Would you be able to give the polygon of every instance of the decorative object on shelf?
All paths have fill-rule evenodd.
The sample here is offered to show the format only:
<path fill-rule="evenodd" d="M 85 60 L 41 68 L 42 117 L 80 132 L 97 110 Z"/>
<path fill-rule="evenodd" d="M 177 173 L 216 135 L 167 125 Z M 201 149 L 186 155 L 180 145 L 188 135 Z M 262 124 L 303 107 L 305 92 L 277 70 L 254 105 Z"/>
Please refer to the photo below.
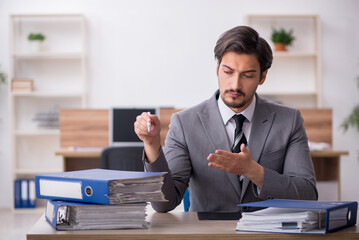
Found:
<path fill-rule="evenodd" d="M 46 38 L 42 33 L 31 33 L 28 35 L 28 39 L 30 43 L 30 48 L 32 52 L 38 52 L 42 50 L 42 46 L 43 42 Z"/>
<path fill-rule="evenodd" d="M 350 115 L 346 117 L 341 125 L 342 129 L 343 127 L 344 132 L 346 132 L 350 126 L 351 127 L 356 128 L 358 131 L 359 133 L 359 104 L 357 104 L 353 109 Z M 359 88 L 359 75 L 357 78 L 356 76 L 357 84 L 358 90 Z"/>
<path fill-rule="evenodd" d="M 29 92 L 33 91 L 33 80 L 29 79 L 12 79 L 11 84 L 11 88 L 12 92 Z"/>
<path fill-rule="evenodd" d="M 1 67 L 0 70 L 0 88 L 1 90 L 1 85 L 6 83 L 7 76 L 2 70 L 1 72 Z"/>
<path fill-rule="evenodd" d="M 321 20 L 318 15 L 306 14 L 251 14 L 246 16 L 246 20 L 245 24 L 253 28 L 269 40 L 274 54 L 274 62 L 267 79 L 272 84 L 265 84 L 258 88 L 257 92 L 264 97 L 286 105 L 298 108 L 322 108 L 322 76 L 322 42 L 320 37 L 322 34 Z M 287 30 L 293 29 L 292 34 L 295 38 L 290 47 L 287 47 L 288 52 L 278 52 L 274 50 L 274 45 L 271 40 L 272 35 L 274 28 L 278 30 L 282 28 Z M 288 80 L 288 73 L 292 74 L 289 82 Z"/>
<path fill-rule="evenodd" d="M 286 46 L 288 46 L 292 44 L 295 39 L 295 38 L 293 35 L 293 29 L 292 29 L 288 31 L 283 28 L 277 29 L 273 28 L 271 36 L 271 40 L 274 44 L 274 51 L 287 51 Z"/>
<path fill-rule="evenodd" d="M 39 112 L 35 114 L 34 118 L 32 120 L 37 122 L 37 124 L 39 128 L 52 129 L 58 129 L 59 127 L 59 108 L 58 106 L 54 106 L 53 108 L 48 110 L 48 111 L 43 112 Z"/>

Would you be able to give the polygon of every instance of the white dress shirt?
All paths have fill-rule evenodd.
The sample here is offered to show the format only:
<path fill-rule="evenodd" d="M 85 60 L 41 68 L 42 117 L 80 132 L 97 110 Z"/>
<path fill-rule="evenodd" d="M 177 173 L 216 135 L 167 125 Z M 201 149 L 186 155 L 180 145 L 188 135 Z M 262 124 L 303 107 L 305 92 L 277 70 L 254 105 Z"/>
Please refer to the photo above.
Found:
<path fill-rule="evenodd" d="M 222 96 L 219 96 L 218 101 L 217 100 L 219 109 L 227 134 L 227 136 L 232 147 L 234 141 L 234 137 L 236 126 L 235 120 L 232 118 L 236 113 L 227 106 L 223 101 L 221 97 Z M 252 120 L 255 108 L 256 102 L 256 98 L 255 94 L 253 100 L 251 103 L 245 110 L 240 113 L 246 117 L 245 121 L 244 121 L 242 129 L 248 143 L 249 141 L 252 123 Z"/>

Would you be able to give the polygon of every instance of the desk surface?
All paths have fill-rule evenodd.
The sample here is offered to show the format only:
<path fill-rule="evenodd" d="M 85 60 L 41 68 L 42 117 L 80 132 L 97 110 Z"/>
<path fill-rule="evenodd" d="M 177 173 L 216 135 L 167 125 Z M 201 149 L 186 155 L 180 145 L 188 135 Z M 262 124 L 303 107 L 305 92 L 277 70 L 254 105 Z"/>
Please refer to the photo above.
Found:
<path fill-rule="evenodd" d="M 60 156 L 74 158 L 94 157 L 99 157 L 101 156 L 102 148 L 80 148 L 77 150 L 76 150 L 73 148 L 61 148 L 55 152 L 55 155 Z"/>
<path fill-rule="evenodd" d="M 147 218 L 150 223 L 149 229 L 103 230 L 69 231 L 55 231 L 52 227 L 45 219 L 44 215 L 37 221 L 27 234 L 27 240 L 44 239 L 84 239 L 88 240 L 95 239 L 103 239 L 107 240 L 116 239 L 161 239 L 165 240 L 182 239 L 203 239 L 207 240 L 214 239 L 359 239 L 359 228 L 355 226 L 333 233 L 323 235 L 305 234 L 288 234 L 266 233 L 240 232 L 235 231 L 237 221 L 199 221 L 195 212 L 175 212 L 173 213 L 150 213 Z"/>

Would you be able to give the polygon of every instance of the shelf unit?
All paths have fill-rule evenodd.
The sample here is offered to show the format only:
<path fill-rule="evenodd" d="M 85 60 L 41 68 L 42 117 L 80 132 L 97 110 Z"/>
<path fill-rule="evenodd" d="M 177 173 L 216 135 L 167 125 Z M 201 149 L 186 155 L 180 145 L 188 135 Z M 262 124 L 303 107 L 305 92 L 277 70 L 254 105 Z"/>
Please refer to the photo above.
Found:
<path fill-rule="evenodd" d="M 287 105 L 299 108 L 310 107 L 322 107 L 321 96 L 321 33 L 320 20 L 317 15 L 246 15 L 246 24 L 254 28 L 268 43 L 272 44 L 270 37 L 273 28 L 283 28 L 287 30 L 292 29 L 295 39 L 293 43 L 286 52 L 277 52 L 273 51 L 273 62 L 272 66 L 269 70 L 266 81 L 263 85 L 259 86 L 257 91 L 259 95 Z"/>
<path fill-rule="evenodd" d="M 9 82 L 11 139 L 11 155 L 13 184 L 15 179 L 33 179 L 36 174 L 62 171 L 62 159 L 54 154 L 59 146 L 59 128 L 55 126 L 50 128 L 42 127 L 33 120 L 37 114 L 57 110 L 61 108 L 83 108 L 87 107 L 86 60 L 86 27 L 84 15 L 78 14 L 49 14 L 45 15 L 28 14 L 24 15 L 10 15 L 10 64 L 9 79 L 33 79 L 34 89 L 28 92 L 13 91 Z M 41 49 L 36 51 L 32 50 L 27 37 L 29 33 L 43 33 L 46 38 Z M 45 201 L 37 200 L 37 208 L 43 208 Z"/>

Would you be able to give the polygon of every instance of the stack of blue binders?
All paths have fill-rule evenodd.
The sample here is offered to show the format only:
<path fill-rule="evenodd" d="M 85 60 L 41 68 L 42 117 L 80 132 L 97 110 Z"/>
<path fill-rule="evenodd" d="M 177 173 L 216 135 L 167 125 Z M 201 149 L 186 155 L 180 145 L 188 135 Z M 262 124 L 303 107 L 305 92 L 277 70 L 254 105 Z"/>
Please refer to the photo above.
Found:
<path fill-rule="evenodd" d="M 46 209 L 45 216 L 47 220 L 55 229 L 60 230 L 97 229 L 145 228 L 147 227 L 145 210 L 146 206 L 146 202 L 159 201 L 166 201 L 161 190 L 163 183 L 164 172 L 145 172 L 125 171 L 102 169 L 84 170 L 47 174 L 43 174 L 35 176 L 36 188 L 36 197 L 48 199 Z"/>
<path fill-rule="evenodd" d="M 35 181 L 36 180 L 26 179 L 16 179 L 14 182 L 14 207 L 17 208 L 35 208 L 36 206 L 35 182 Z"/>

